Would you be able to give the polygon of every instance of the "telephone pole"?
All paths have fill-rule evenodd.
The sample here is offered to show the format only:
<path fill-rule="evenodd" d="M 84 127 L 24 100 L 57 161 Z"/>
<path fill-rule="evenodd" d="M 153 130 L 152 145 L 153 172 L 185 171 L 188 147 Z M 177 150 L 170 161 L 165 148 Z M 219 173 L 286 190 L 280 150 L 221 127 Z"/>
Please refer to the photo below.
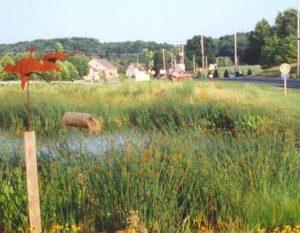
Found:
<path fill-rule="evenodd" d="M 300 50 L 299 52 L 300 48 L 300 10 L 299 12 L 300 4 L 300 0 L 297 0 L 297 78 L 300 78 Z"/>
<path fill-rule="evenodd" d="M 164 75 L 166 78 L 166 70 L 165 57 L 165 49 L 162 49 L 163 55 L 163 63 Z"/>
<path fill-rule="evenodd" d="M 171 52 L 171 62 L 172 72 L 174 68 L 174 63 L 173 52 Z"/>
<path fill-rule="evenodd" d="M 237 47 L 237 16 L 235 16 L 235 26 L 234 41 L 234 46 L 235 50 L 234 54 L 235 64 L 235 71 L 237 75 L 238 69 L 238 62 Z"/>
<path fill-rule="evenodd" d="M 204 53 L 204 42 L 203 35 L 201 35 L 201 50 L 202 64 L 202 76 L 204 79 L 204 75 L 205 63 L 204 58 L 205 60 Z"/>
<path fill-rule="evenodd" d="M 184 45 L 182 43 L 182 64 L 184 64 Z"/>
<path fill-rule="evenodd" d="M 193 72 L 195 73 L 196 72 L 195 63 L 195 55 L 193 55 Z"/>
<path fill-rule="evenodd" d="M 162 49 L 163 55 L 163 69 L 165 70 L 166 69 L 165 60 L 165 49 Z"/>

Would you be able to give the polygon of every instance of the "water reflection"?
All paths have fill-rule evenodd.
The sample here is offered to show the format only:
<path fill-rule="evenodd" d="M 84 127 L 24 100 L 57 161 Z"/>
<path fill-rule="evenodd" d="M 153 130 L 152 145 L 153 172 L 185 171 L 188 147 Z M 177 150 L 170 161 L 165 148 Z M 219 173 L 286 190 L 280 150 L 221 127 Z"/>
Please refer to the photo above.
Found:
<path fill-rule="evenodd" d="M 83 132 L 77 131 L 72 131 L 56 137 L 40 138 L 39 139 L 37 135 L 37 154 L 47 154 L 50 156 L 54 156 L 58 154 L 62 151 L 65 151 L 77 153 L 81 153 L 83 152 L 96 155 L 103 154 L 108 151 L 112 149 L 121 149 L 125 147 L 125 145 L 129 143 L 136 146 L 141 147 L 145 147 L 149 142 L 146 136 L 136 132 L 131 131 L 124 133 L 108 133 L 99 135 L 95 135 Z M 4 150 L 6 152 L 10 152 L 23 151 L 23 139 L 24 138 L 1 133 L 0 136 L 0 150 Z"/>

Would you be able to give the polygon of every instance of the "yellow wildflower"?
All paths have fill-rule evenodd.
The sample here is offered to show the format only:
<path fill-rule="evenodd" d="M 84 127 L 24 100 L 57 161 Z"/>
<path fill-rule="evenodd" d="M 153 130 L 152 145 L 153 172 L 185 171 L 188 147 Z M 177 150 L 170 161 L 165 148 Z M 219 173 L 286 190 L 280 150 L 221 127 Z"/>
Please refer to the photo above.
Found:
<path fill-rule="evenodd" d="M 76 226 L 75 224 L 71 226 L 72 233 L 73 231 L 75 233 L 80 231 L 80 226 Z"/>
<path fill-rule="evenodd" d="M 61 230 L 62 228 L 63 230 L 63 226 L 59 225 L 60 224 L 57 224 L 53 225 L 50 229 L 50 233 L 55 233 Z"/>
<path fill-rule="evenodd" d="M 266 229 L 262 228 L 258 228 L 257 231 L 257 233 L 266 233 Z"/>

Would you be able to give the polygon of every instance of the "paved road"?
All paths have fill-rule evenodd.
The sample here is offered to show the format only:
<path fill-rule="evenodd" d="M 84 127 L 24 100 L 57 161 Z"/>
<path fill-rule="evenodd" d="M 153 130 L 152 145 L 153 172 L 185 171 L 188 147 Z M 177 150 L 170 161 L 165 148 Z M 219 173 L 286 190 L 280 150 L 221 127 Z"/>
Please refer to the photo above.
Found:
<path fill-rule="evenodd" d="M 218 80 L 226 82 L 240 82 L 259 83 L 263 83 L 268 84 L 279 87 L 283 87 L 284 86 L 284 82 L 283 81 L 281 78 L 276 78 L 258 77 L 250 77 L 252 78 L 246 77 L 243 77 L 239 78 L 222 78 L 218 79 Z M 300 89 L 300 80 L 290 79 L 289 79 L 287 83 L 288 88 L 291 88 Z"/>
<path fill-rule="evenodd" d="M 271 85 L 279 87 L 283 87 L 283 81 L 281 78 L 277 78 L 257 77 L 242 77 L 240 78 L 227 78 L 209 79 L 205 79 L 205 80 L 214 81 L 216 80 L 220 81 L 229 82 L 241 82 L 258 83 L 262 83 Z M 69 84 L 88 85 L 103 85 L 103 83 L 87 83 L 82 81 L 68 82 L 57 82 L 53 81 L 55 82 L 51 82 L 51 84 L 58 84 L 56 83 L 65 84 Z M 300 89 L 300 80 L 290 79 L 288 81 L 288 88 Z M 4 81 L 0 82 L 0 86 L 5 85 L 20 85 L 20 81 Z M 43 81 L 31 81 L 31 84 L 45 84 L 45 82 Z M 116 83 L 108 83 L 111 84 L 118 84 Z"/>

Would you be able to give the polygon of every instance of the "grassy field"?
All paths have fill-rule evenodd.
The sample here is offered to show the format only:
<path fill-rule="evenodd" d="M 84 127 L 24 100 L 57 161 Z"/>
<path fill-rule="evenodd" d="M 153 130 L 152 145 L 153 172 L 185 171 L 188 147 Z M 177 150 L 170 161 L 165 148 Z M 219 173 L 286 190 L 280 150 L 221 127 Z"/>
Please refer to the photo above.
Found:
<path fill-rule="evenodd" d="M 262 69 L 260 65 L 251 65 L 247 66 L 239 66 L 239 69 L 240 73 L 244 73 L 246 76 L 249 69 L 250 70 L 252 71 L 252 76 L 256 76 L 273 77 L 281 77 L 280 68 L 279 66 L 272 67 L 270 68 Z M 235 67 L 233 66 L 231 67 L 221 67 L 218 69 L 220 77 L 223 77 L 224 71 L 227 70 L 234 73 Z M 297 68 L 296 64 L 291 64 L 291 67 L 290 78 L 296 78 L 296 74 Z"/>
<path fill-rule="evenodd" d="M 260 65 L 247 65 L 243 66 L 239 66 L 239 70 L 241 74 L 247 75 L 249 69 L 252 73 L 252 76 L 256 76 L 260 74 L 262 71 Z M 226 71 L 235 73 L 235 67 L 233 66 L 229 67 L 221 67 L 218 69 L 220 77 L 223 77 L 225 70 L 228 70 Z"/>
<path fill-rule="evenodd" d="M 265 69 L 262 70 L 260 74 L 261 76 L 274 77 L 280 77 L 281 75 L 280 71 L 280 67 L 278 66 L 274 67 Z M 296 78 L 297 66 L 296 64 L 291 64 L 291 68 L 290 77 L 292 78 Z"/>
<path fill-rule="evenodd" d="M 282 90 L 274 87 L 242 83 L 196 82 L 190 80 L 183 82 L 154 82 L 138 84 L 124 84 L 112 86 L 36 86 L 32 88 L 32 122 L 38 136 L 38 145 L 42 145 L 51 139 L 57 140 L 52 149 L 38 153 L 39 176 L 43 229 L 47 232 L 114 232 L 118 230 L 122 232 L 173 232 L 183 233 L 192 232 L 256 232 L 257 228 L 271 230 L 288 224 L 296 231 L 300 222 L 300 125 L 298 104 L 300 95 L 299 90 L 290 90 L 287 97 L 283 97 Z M 3 101 L 0 107 L 0 126 L 3 136 L 0 140 L 0 232 L 25 232 L 28 227 L 26 187 L 24 169 L 24 163 L 21 144 L 13 147 L 10 141 L 5 140 L 9 135 L 17 138 L 22 136 L 24 116 L 23 106 L 24 94 L 16 87 L 0 87 L 0 97 Z M 98 116 L 102 126 L 102 134 L 112 132 L 130 135 L 133 132 L 147 138 L 147 143 L 138 145 L 129 140 L 121 147 L 115 146 L 102 154 L 96 155 L 82 149 L 70 150 L 66 147 L 67 133 L 62 124 L 62 117 L 65 111 L 78 111 L 94 113 Z"/>

